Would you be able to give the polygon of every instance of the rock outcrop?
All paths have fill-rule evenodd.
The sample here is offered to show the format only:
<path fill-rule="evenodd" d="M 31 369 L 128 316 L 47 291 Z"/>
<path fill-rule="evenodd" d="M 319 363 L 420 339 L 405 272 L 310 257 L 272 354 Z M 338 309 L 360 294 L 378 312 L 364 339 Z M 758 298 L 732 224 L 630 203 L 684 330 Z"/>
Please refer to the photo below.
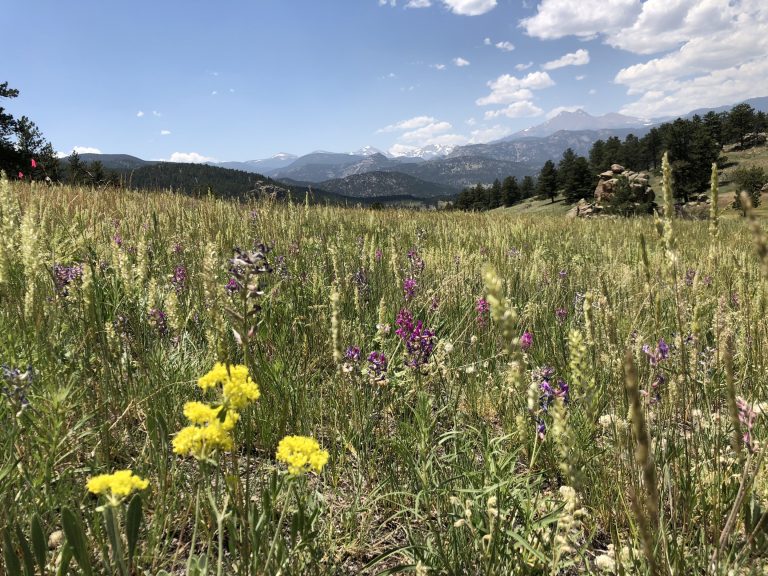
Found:
<path fill-rule="evenodd" d="M 612 164 L 611 169 L 600 174 L 600 179 L 595 190 L 595 199 L 597 204 L 609 203 L 613 198 L 621 182 L 622 178 L 626 178 L 626 180 L 631 192 L 632 200 L 639 203 L 648 202 L 652 202 L 656 196 L 649 184 L 649 175 L 644 172 L 636 172 L 629 170 L 618 164 Z"/>

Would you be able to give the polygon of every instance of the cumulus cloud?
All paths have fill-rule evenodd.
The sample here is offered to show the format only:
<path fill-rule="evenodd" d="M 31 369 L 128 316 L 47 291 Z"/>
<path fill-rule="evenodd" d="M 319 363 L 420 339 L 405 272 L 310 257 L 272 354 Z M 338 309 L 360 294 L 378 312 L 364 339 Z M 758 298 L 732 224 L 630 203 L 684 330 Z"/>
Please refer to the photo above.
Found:
<path fill-rule="evenodd" d="M 171 131 L 165 129 L 160 131 L 160 135 L 164 136 L 172 134 L 171 133 Z"/>
<path fill-rule="evenodd" d="M 465 67 L 470 65 L 469 61 L 461 57 L 453 58 L 453 62 L 455 66 L 460 67 Z"/>
<path fill-rule="evenodd" d="M 553 86 L 556 84 L 544 70 L 530 73 L 522 78 L 506 74 L 500 76 L 495 80 L 488 82 L 491 92 L 488 96 L 483 97 L 476 100 L 476 104 L 482 106 L 496 104 L 505 104 L 530 99 L 532 96 L 531 90 L 538 90 Z"/>
<path fill-rule="evenodd" d="M 484 45 L 489 46 L 492 44 L 491 38 L 487 37 L 484 39 Z"/>
<path fill-rule="evenodd" d="M 525 30 L 528 35 L 544 39 L 556 39 L 571 35 L 582 37 L 591 37 L 604 31 L 623 27 L 631 24 L 639 13 L 641 8 L 641 0 L 581 0 L 577 2 L 570 0 L 542 0 L 535 15 L 522 20 L 520 24 Z"/>
<path fill-rule="evenodd" d="M 444 133 L 450 130 L 453 126 L 448 122 L 442 121 L 440 122 L 433 122 L 414 130 L 408 131 L 403 133 L 400 138 L 405 141 L 415 142 L 420 143 L 432 140 L 439 134 Z"/>
<path fill-rule="evenodd" d="M 513 51 L 515 48 L 514 44 L 508 41 L 500 41 L 495 44 L 495 47 L 499 49 L 500 50 L 507 52 Z"/>
<path fill-rule="evenodd" d="M 535 15 L 521 21 L 521 25 L 529 35 L 541 38 L 558 38 L 570 35 L 581 37 L 600 36 L 606 44 L 637 55 L 650 57 L 620 69 L 614 79 L 617 84 L 626 86 L 628 94 L 637 98 L 622 109 L 623 113 L 645 117 L 680 114 L 698 107 L 713 107 L 737 102 L 751 96 L 761 96 L 768 81 L 768 68 L 764 56 L 768 51 L 768 4 L 763 0 L 580 0 L 576 5 L 570 0 L 542 0 Z"/>
<path fill-rule="evenodd" d="M 405 7 L 406 8 L 426 8 L 431 6 L 431 0 L 409 0 Z"/>
<path fill-rule="evenodd" d="M 520 63 L 514 66 L 515 70 L 519 71 L 523 71 L 533 66 L 533 62 L 529 61 L 528 63 Z"/>
<path fill-rule="evenodd" d="M 568 66 L 581 66 L 589 63 L 590 59 L 588 50 L 584 49 L 578 49 L 576 52 L 568 53 L 557 59 L 546 63 L 541 66 L 545 70 L 552 70 Z"/>
<path fill-rule="evenodd" d="M 136 115 L 136 116 L 140 118 L 144 116 L 146 114 L 143 111 L 139 110 Z"/>
<path fill-rule="evenodd" d="M 446 69 L 446 65 L 441 63 L 437 64 L 434 64 L 430 65 L 430 67 L 438 70 L 444 70 Z"/>
<path fill-rule="evenodd" d="M 500 139 L 508 135 L 513 131 L 510 128 L 499 125 L 495 125 L 490 127 L 478 129 L 471 132 L 470 138 L 468 143 L 473 144 L 480 143 L 484 143 Z"/>
<path fill-rule="evenodd" d="M 215 162 L 215 158 L 207 157 L 195 152 L 173 152 L 168 160 L 169 162 L 186 163 L 196 163 Z"/>
<path fill-rule="evenodd" d="M 443 0 L 443 3 L 453 12 L 460 15 L 475 16 L 484 14 L 494 9 L 497 4 L 497 0 Z"/>
<path fill-rule="evenodd" d="M 73 152 L 79 154 L 102 154 L 102 152 L 99 148 L 84 146 L 74 146 L 73 149 L 68 152 L 60 152 L 56 154 L 60 158 L 64 158 L 70 156 Z"/>
<path fill-rule="evenodd" d="M 542 114 L 543 110 L 527 100 L 516 102 L 504 108 L 497 110 L 492 110 L 486 111 L 484 116 L 486 120 L 502 117 L 513 118 L 517 118 L 537 116 Z"/>
<path fill-rule="evenodd" d="M 157 117 L 161 117 L 162 115 L 163 114 L 158 111 L 154 110 L 153 109 L 152 114 L 153 116 Z"/>
<path fill-rule="evenodd" d="M 378 130 L 377 133 L 384 133 L 402 131 L 408 131 L 420 128 L 436 122 L 434 117 L 422 115 L 423 116 L 418 116 L 392 124 Z"/>

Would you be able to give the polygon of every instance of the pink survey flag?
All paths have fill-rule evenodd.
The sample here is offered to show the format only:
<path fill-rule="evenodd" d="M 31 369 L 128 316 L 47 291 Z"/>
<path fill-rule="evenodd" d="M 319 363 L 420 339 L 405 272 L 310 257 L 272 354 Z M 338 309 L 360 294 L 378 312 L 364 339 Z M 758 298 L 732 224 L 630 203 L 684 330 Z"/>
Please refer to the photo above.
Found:
<path fill-rule="evenodd" d="M 19 170 L 18 176 L 19 180 L 24 179 L 24 174 L 20 171 Z"/>
<path fill-rule="evenodd" d="M 31 160 L 31 166 L 32 168 L 36 168 L 37 166 L 37 164 L 34 158 L 32 159 Z"/>

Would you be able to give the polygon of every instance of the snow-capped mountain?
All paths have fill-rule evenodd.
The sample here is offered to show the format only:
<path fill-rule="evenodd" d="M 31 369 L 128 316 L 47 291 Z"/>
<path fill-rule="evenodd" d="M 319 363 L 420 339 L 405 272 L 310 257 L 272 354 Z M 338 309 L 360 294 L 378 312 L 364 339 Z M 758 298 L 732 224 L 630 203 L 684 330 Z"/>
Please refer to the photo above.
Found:
<path fill-rule="evenodd" d="M 374 155 L 379 154 L 383 155 L 387 157 L 392 157 L 386 152 L 384 152 L 370 145 L 367 145 L 354 152 L 351 152 L 350 155 L 358 156 L 362 156 L 366 157 Z"/>
<path fill-rule="evenodd" d="M 406 148 L 398 149 L 394 151 L 390 149 L 390 156 L 397 158 L 410 158 L 426 160 L 430 160 L 447 156 L 456 149 L 456 146 L 448 145 L 433 145 L 435 144 L 422 147 Z"/>
<path fill-rule="evenodd" d="M 289 153 L 278 153 L 271 157 L 266 159 L 253 160 L 241 162 L 234 161 L 217 163 L 211 163 L 211 165 L 232 169 L 264 174 L 270 171 L 281 169 L 293 163 L 298 157 Z"/>
<path fill-rule="evenodd" d="M 581 109 L 572 112 L 564 111 L 543 123 L 523 130 L 501 140 L 508 141 L 529 137 L 546 137 L 562 130 L 570 131 L 593 130 L 622 129 L 648 126 L 651 122 L 647 120 L 615 113 L 610 113 L 600 116 L 593 116 Z"/>

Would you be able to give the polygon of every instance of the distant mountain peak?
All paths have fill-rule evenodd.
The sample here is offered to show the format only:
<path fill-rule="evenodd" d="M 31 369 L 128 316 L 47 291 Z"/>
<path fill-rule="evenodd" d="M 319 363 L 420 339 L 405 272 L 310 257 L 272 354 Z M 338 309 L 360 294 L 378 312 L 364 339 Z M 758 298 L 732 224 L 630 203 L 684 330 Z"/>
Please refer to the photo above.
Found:
<path fill-rule="evenodd" d="M 541 124 L 527 128 L 508 137 L 503 140 L 513 140 L 526 137 L 546 137 L 562 130 L 570 131 L 589 130 L 621 129 L 648 126 L 648 120 L 629 116 L 613 112 L 598 116 L 593 116 L 580 107 L 579 109 L 572 111 L 565 110 Z"/>
<path fill-rule="evenodd" d="M 367 145 L 354 152 L 351 152 L 350 155 L 361 156 L 365 157 L 379 154 L 389 158 L 388 154 L 370 145 Z"/>
<path fill-rule="evenodd" d="M 416 148 L 406 148 L 397 151 L 397 153 L 390 151 L 391 156 L 398 158 L 419 158 L 425 160 L 430 160 L 447 156 L 453 152 L 457 146 L 449 145 L 432 144 Z"/>

